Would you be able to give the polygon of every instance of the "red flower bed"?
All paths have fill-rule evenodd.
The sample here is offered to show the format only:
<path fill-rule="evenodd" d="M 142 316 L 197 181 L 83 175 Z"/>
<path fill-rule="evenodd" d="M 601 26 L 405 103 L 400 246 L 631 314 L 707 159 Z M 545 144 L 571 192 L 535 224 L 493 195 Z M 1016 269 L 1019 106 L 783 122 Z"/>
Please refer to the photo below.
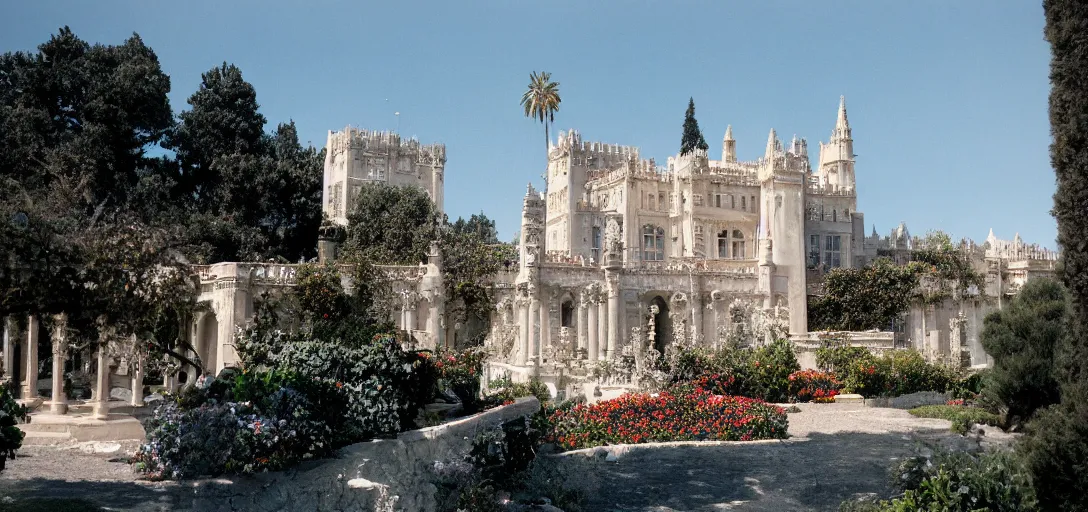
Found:
<path fill-rule="evenodd" d="M 591 405 L 580 404 L 568 410 L 558 410 L 551 415 L 550 422 L 554 428 L 549 438 L 566 450 L 602 445 L 694 440 L 734 440 L 782 439 L 787 437 L 787 417 L 782 409 L 759 400 L 741 397 L 716 395 L 697 390 L 689 391 L 678 391 L 656 394 L 630 394 Z"/>
<path fill-rule="evenodd" d="M 789 375 L 790 391 L 791 398 L 798 402 L 833 402 L 843 385 L 835 378 L 833 373 L 811 370 L 800 370 Z"/>

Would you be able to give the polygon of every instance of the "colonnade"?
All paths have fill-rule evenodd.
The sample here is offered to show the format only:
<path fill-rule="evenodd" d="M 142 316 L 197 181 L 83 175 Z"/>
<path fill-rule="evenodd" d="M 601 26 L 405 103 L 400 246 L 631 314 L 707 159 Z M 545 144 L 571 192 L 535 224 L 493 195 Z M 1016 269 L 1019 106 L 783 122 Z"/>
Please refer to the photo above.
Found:
<path fill-rule="evenodd" d="M 616 356 L 617 348 L 622 342 L 622 304 L 618 289 L 614 287 L 605 290 L 598 286 L 590 286 L 583 291 L 577 301 L 574 317 L 577 347 L 585 352 L 587 361 L 611 360 Z M 514 361 L 516 365 L 536 364 L 543 360 L 544 349 L 554 343 L 551 334 L 552 311 L 559 311 L 562 318 L 562 303 L 558 297 L 552 296 L 542 300 L 541 295 L 533 286 L 520 288 L 514 302 L 519 328 L 518 347 Z"/>
<path fill-rule="evenodd" d="M 3 324 L 2 366 L 4 381 L 13 379 L 18 367 L 21 381 L 19 397 L 26 402 L 33 402 L 42 398 L 38 387 L 40 359 L 38 349 L 40 322 L 38 316 L 30 315 L 26 321 L 26 329 L 23 333 L 18 317 L 5 317 Z M 69 347 L 67 323 L 67 314 L 57 314 L 52 317 L 51 341 L 52 369 L 50 400 L 45 402 L 51 414 L 63 415 L 69 413 L 69 404 L 66 393 L 64 379 Z M 97 349 L 97 367 L 94 397 L 92 401 L 92 417 L 96 419 L 107 419 L 109 414 L 110 376 L 111 361 L 106 343 L 99 343 Z M 144 404 L 142 391 L 144 371 L 143 357 L 137 357 L 133 364 L 132 393 L 131 405 L 140 407 Z M 17 361 L 16 354 L 17 345 L 21 350 Z"/>

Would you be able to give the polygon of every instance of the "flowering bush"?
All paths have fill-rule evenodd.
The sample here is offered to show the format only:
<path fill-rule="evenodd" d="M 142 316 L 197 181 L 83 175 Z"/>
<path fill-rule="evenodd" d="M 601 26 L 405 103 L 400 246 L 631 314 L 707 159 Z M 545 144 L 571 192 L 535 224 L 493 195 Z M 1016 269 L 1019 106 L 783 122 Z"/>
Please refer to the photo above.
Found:
<path fill-rule="evenodd" d="M 465 413 L 474 413 L 481 409 L 482 403 L 480 398 L 481 384 L 480 379 L 483 373 L 483 366 L 487 353 L 481 348 L 471 348 L 458 353 L 440 354 L 435 362 L 441 380 L 457 397 L 461 402 Z"/>
<path fill-rule="evenodd" d="M 798 371 L 789 375 L 791 399 L 798 402 L 833 402 L 841 387 L 841 383 L 836 379 L 833 373 L 810 369 Z"/>
<path fill-rule="evenodd" d="M 788 425 L 785 410 L 758 400 L 740 397 L 715 395 L 696 389 L 683 391 L 679 389 L 658 394 L 630 394 L 591 405 L 580 404 L 566 410 L 555 410 L 550 419 L 553 429 L 548 438 L 566 450 L 598 445 L 693 440 L 748 440 L 785 438 Z"/>

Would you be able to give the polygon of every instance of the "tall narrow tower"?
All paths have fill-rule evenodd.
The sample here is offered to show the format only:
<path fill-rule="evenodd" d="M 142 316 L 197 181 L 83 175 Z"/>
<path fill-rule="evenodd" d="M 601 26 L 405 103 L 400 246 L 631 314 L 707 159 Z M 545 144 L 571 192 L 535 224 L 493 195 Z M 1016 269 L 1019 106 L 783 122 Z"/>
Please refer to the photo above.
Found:
<path fill-rule="evenodd" d="M 837 116 L 836 124 L 828 143 L 820 145 L 820 152 L 818 174 L 829 187 L 842 190 L 855 190 L 854 157 L 852 135 L 848 120 L 844 96 L 841 96 Z"/>
<path fill-rule="evenodd" d="M 731 125 L 728 125 L 723 139 L 722 162 L 737 162 L 736 149 L 736 142 L 733 137 Z"/>

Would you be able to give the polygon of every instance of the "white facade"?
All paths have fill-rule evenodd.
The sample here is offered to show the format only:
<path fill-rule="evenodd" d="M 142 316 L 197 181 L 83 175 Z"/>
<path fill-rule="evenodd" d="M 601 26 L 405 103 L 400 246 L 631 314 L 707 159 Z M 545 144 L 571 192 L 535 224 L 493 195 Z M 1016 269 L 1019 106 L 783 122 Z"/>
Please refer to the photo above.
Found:
<path fill-rule="evenodd" d="M 335 224 L 346 225 L 360 187 L 365 183 L 384 183 L 395 186 L 402 185 L 417 186 L 424 190 L 434 202 L 439 211 L 443 211 L 444 168 L 446 161 L 446 150 L 443 144 L 422 145 L 415 139 L 402 140 L 398 134 L 353 128 L 349 126 L 340 132 L 329 131 L 324 168 L 323 193 L 323 211 Z"/>

